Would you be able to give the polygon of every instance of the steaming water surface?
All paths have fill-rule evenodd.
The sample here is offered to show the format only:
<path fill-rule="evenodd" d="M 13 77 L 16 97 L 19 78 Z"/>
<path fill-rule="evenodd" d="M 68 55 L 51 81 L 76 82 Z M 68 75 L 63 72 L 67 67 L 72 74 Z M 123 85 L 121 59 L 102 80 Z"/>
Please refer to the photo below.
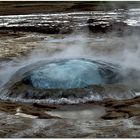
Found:
<path fill-rule="evenodd" d="M 79 106 L 75 105 L 66 105 L 59 108 L 59 110 L 48 111 L 46 112 L 52 115 L 58 116 L 62 118 L 77 119 L 81 118 L 79 119 L 84 120 L 91 120 L 95 119 L 94 120 L 100 117 L 105 114 L 105 108 L 100 106 L 87 104 L 81 105 L 79 103 Z"/>
<path fill-rule="evenodd" d="M 33 87 L 38 88 L 48 89 L 57 88 L 75 88 L 86 87 L 87 85 L 96 84 L 100 84 L 105 82 L 105 79 L 103 79 L 101 74 L 98 72 L 100 72 L 97 64 L 95 64 L 91 62 L 79 60 L 69 60 L 69 61 L 56 63 L 49 64 L 45 66 L 40 67 L 38 70 L 34 70 L 31 75 L 32 76 L 27 77 L 26 80 L 27 81 L 32 84 Z"/>

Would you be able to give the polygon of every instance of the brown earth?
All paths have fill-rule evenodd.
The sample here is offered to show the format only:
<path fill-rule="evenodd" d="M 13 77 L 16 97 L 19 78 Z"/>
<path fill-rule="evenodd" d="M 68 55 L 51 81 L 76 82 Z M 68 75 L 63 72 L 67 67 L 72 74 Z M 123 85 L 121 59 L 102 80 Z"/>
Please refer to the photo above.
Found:
<path fill-rule="evenodd" d="M 28 54 L 35 48 L 39 46 L 40 45 L 38 45 L 40 41 L 44 39 L 44 36 L 40 34 L 37 38 L 36 34 L 32 34 L 24 32 L 15 32 L 8 30 L 10 31 L 5 30 L 1 30 L 0 33 L 0 61 L 10 60 L 16 57 L 20 57 Z"/>
<path fill-rule="evenodd" d="M 127 138 L 131 137 L 135 138 L 140 136 L 139 133 L 140 107 L 139 109 L 140 101 L 140 97 L 135 98 L 127 100 L 118 101 L 109 99 L 103 102 L 96 102 L 89 104 L 94 106 L 95 104 L 106 107 L 106 114 L 100 118 L 96 120 L 81 120 L 65 119 L 49 115 L 45 112 L 56 109 L 59 110 L 60 106 L 49 105 L 41 104 L 25 104 L 9 102 L 4 101 L 0 101 L 0 128 L 1 126 L 0 135 L 1 139 L 5 137 L 8 138 L 50 138 L 86 138 L 84 137 L 91 138 Z M 25 114 L 27 116 L 22 116 Z M 35 117 L 37 118 L 30 118 Z"/>
<path fill-rule="evenodd" d="M 29 104 L 24 104 L 11 102 L 7 101 L 0 101 L 0 111 L 4 112 L 8 112 L 6 113 L 14 115 L 17 113 L 23 113 L 28 115 L 32 115 L 35 116 L 40 119 L 49 119 L 54 118 L 58 118 L 60 117 L 51 116 L 45 113 L 45 111 L 50 111 L 50 110 L 58 108 L 57 106 L 48 105 L 38 104 L 37 103 L 28 105 Z"/>
<path fill-rule="evenodd" d="M 125 118 L 129 118 L 135 116 L 140 116 L 140 96 L 133 99 L 123 100 L 117 101 L 119 100 L 115 101 L 117 100 L 112 101 L 114 100 L 110 101 L 112 100 L 109 101 L 109 100 L 105 102 L 104 102 L 106 109 L 107 113 L 101 118 L 106 119 L 112 119 Z"/>
<path fill-rule="evenodd" d="M 122 8 L 126 9 L 129 7 L 138 7 L 140 3 L 138 2 L 131 2 L 133 1 L 127 2 L 102 2 L 104 1 L 98 2 L 94 1 L 90 2 L 82 1 L 84 2 L 79 2 L 73 1 L 75 2 L 70 1 L 66 2 L 59 1 L 51 2 L 46 2 L 40 1 L 42 2 L 36 1 L 33 2 L 29 1 L 15 1 L 7 2 L 1 1 L 0 4 L 0 15 L 23 14 L 43 13 L 56 12 L 63 12 L 78 11 L 82 11 L 99 10 L 110 10 L 118 8 Z"/>

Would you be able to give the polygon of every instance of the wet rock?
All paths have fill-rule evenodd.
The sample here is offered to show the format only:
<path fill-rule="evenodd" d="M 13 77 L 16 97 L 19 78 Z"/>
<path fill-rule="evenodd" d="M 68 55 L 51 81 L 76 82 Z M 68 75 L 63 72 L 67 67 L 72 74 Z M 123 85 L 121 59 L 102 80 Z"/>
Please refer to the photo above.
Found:
<path fill-rule="evenodd" d="M 39 108 L 43 109 L 43 108 L 48 110 L 51 109 L 49 110 L 53 109 L 57 109 L 58 107 L 57 105 L 57 107 L 53 105 L 49 105 L 36 103 L 33 103 L 33 106 Z"/>
<path fill-rule="evenodd" d="M 113 100 L 115 101 L 110 100 L 109 99 L 107 103 L 105 100 L 105 107 L 110 107 L 118 109 L 119 108 L 128 106 L 132 104 L 135 104 L 135 102 L 133 101 L 128 102 L 130 101 L 127 102 L 122 102 L 125 100 L 121 101 L 119 101 Z"/>
<path fill-rule="evenodd" d="M 22 117 L 25 117 L 27 115 L 31 115 L 33 117 L 41 119 L 51 119 L 55 118 L 58 119 L 59 117 L 48 115 L 48 114 L 44 112 L 44 109 L 43 112 L 40 108 L 40 110 L 35 109 L 37 110 L 28 110 L 30 109 L 19 107 L 21 108 L 18 108 L 16 112 L 17 112 L 16 115 L 18 115 Z"/>
<path fill-rule="evenodd" d="M 120 112 L 112 111 L 108 113 L 105 115 L 101 117 L 104 119 L 109 119 L 107 120 L 113 119 L 124 118 L 128 118 L 128 114 L 126 113 Z"/>
<path fill-rule="evenodd" d="M 52 116 L 47 114 L 47 113 L 44 112 L 47 111 L 51 111 L 49 110 L 53 109 L 58 107 L 54 107 L 47 105 L 46 106 L 44 105 L 45 108 L 44 109 L 42 104 L 42 109 L 40 104 L 40 106 L 36 104 L 32 105 L 34 106 L 30 105 L 17 103 L 8 102 L 7 100 L 7 102 L 1 101 L 0 104 L 0 111 L 7 112 L 7 113 L 15 115 L 15 114 L 20 116 L 23 117 L 27 115 L 31 115 L 41 119 L 45 119 L 60 118 L 58 117 Z"/>
<path fill-rule="evenodd" d="M 88 19 L 88 22 L 87 20 L 89 30 L 95 33 L 98 32 L 104 33 L 111 32 L 116 32 L 116 36 L 117 34 L 119 35 L 130 34 L 133 33 L 131 32 L 135 30 L 137 31 L 139 30 L 140 32 L 140 28 L 136 27 L 132 27 L 127 24 L 123 22 L 111 21 L 106 20 L 104 21 L 96 19 Z"/>
<path fill-rule="evenodd" d="M 138 107 L 133 107 L 127 106 L 129 107 L 122 108 L 116 111 L 127 113 L 129 114 L 129 117 L 135 116 L 139 116 L 140 114 L 140 108 Z"/>
<path fill-rule="evenodd" d="M 127 23 L 124 19 L 116 21 L 118 20 L 114 19 L 109 19 L 102 17 L 101 19 L 99 18 L 100 19 L 96 18 L 89 18 L 87 21 L 89 31 L 93 32 L 94 33 L 115 33 L 116 36 L 125 36 L 133 34 L 131 33 L 134 32 L 136 33 L 134 34 L 139 34 L 140 32 L 140 27 L 138 26 L 132 26 L 128 24 L 130 23 Z"/>
<path fill-rule="evenodd" d="M 1 117 L 0 122 L 0 129 L 1 127 L 0 133 L 0 137 L 2 138 L 6 138 L 10 137 L 13 133 L 15 133 L 19 131 L 22 131 L 30 127 L 31 123 L 31 120 L 27 118 L 22 118 L 18 116 L 12 115 L 8 115 L 7 113 L 1 112 L 0 113 L 0 119 Z"/>
<path fill-rule="evenodd" d="M 71 22 L 70 24 L 69 22 L 69 25 L 65 24 L 61 24 L 53 23 L 52 24 L 44 26 L 45 25 L 39 26 L 18 26 L 14 27 L 16 26 L 10 27 L 0 27 L 0 30 L 11 30 L 15 32 L 21 31 L 28 32 L 36 32 L 40 33 L 55 34 L 67 34 L 72 32 L 73 30 L 74 29 L 70 27 Z"/>
<path fill-rule="evenodd" d="M 13 37 L 17 38 L 22 37 L 26 34 L 22 32 L 15 32 L 7 30 L 0 30 L 0 37 L 5 37 L 3 36 L 8 37 L 6 36 L 11 37 Z"/>
<path fill-rule="evenodd" d="M 138 98 L 134 98 L 132 99 L 119 101 L 115 100 L 104 102 L 104 104 L 106 108 L 107 113 L 103 116 L 101 117 L 104 119 L 112 119 L 123 118 L 127 118 L 135 116 L 140 116 L 140 107 L 137 105 L 140 104 L 140 97 L 136 97 Z M 138 106 L 135 106 L 136 105 Z"/>
<path fill-rule="evenodd" d="M 140 96 L 138 96 L 134 98 L 134 100 L 135 102 L 140 104 Z M 128 101 L 129 103 L 129 100 Z M 127 102 L 127 101 L 126 100 L 126 102 Z"/>
<path fill-rule="evenodd" d="M 138 126 L 139 118 L 137 117 L 133 117 L 126 119 L 119 119 L 107 120 L 103 119 L 89 120 L 83 120 L 77 119 L 79 120 L 65 119 L 37 119 L 25 118 L 18 116 L 13 115 L 9 115 L 5 113 L 0 113 L 0 126 L 1 130 L 0 131 L 0 135 L 1 137 L 18 138 L 35 138 L 33 137 L 46 138 L 75 138 L 83 137 L 90 138 L 104 138 L 102 137 L 110 138 L 114 137 L 118 138 L 127 137 L 127 138 L 131 137 L 139 137 L 139 124 Z"/>
<path fill-rule="evenodd" d="M 133 120 L 133 124 L 139 126 L 140 126 L 140 114 L 139 116 L 135 116 Z"/>
<path fill-rule="evenodd" d="M 87 21 L 89 30 L 95 33 L 97 32 L 101 32 L 104 33 L 108 31 L 109 31 L 109 26 L 111 25 L 107 22 L 103 23 L 105 22 L 101 20 L 92 19 L 88 19 Z"/>
<path fill-rule="evenodd" d="M 109 100 L 104 102 L 104 103 L 106 107 L 110 107 L 118 109 L 118 108 L 130 106 L 136 104 L 140 104 L 140 97 L 139 96 L 132 99 L 124 100 L 121 101 L 120 99 L 119 101 L 113 100 Z"/>
<path fill-rule="evenodd" d="M 126 11 L 123 9 L 117 9 L 119 10 L 107 11 L 102 11 L 104 10 L 98 11 L 89 11 L 73 12 L 65 13 L 67 12 L 57 14 L 57 13 L 49 14 L 51 13 L 43 14 L 39 14 L 19 15 L 13 16 L 15 15 L 7 16 L 1 16 L 0 19 L 0 30 L 12 30 L 15 32 L 20 31 L 33 32 L 37 32 L 51 34 L 68 34 L 77 31 L 83 31 L 83 32 L 89 28 L 89 30 L 95 33 L 99 32 L 104 33 L 111 31 L 115 31 L 119 34 L 123 34 L 124 31 L 127 36 L 127 34 L 131 34 L 132 31 L 136 31 L 136 33 L 138 29 L 140 32 L 140 27 L 129 26 L 129 22 L 127 20 L 131 19 L 132 18 L 131 13 L 130 11 Z M 134 10 L 134 14 L 137 15 L 135 11 Z M 128 16 L 130 13 L 130 17 Z"/>
<path fill-rule="evenodd" d="M 44 103 L 60 104 L 71 103 L 69 104 L 76 103 L 82 103 L 98 101 L 102 101 L 109 98 L 114 99 L 122 100 L 125 99 L 133 98 L 135 97 L 135 93 L 134 92 L 129 90 L 128 88 L 124 86 L 123 88 L 117 88 L 120 86 L 114 85 L 108 85 L 100 86 L 95 85 L 84 88 L 70 89 L 44 89 L 46 90 L 41 89 L 37 89 L 32 87 L 28 85 L 25 85 L 21 82 L 19 82 L 12 86 L 6 94 L 5 94 L 8 99 L 16 99 L 20 101 L 20 102 L 24 102 L 37 103 L 35 102 Z M 62 98 L 63 100 L 60 99 Z"/>

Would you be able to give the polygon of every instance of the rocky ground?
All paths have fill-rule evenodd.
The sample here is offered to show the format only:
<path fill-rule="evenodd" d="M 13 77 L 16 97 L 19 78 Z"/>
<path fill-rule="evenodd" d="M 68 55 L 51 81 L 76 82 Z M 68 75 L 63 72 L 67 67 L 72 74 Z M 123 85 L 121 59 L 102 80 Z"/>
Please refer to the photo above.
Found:
<path fill-rule="evenodd" d="M 133 98 L 135 99 L 121 100 L 107 99 L 102 102 L 92 102 L 88 105 L 91 111 L 93 107 L 93 112 L 96 108 L 95 105 L 98 105 L 104 109 L 103 113 L 98 114 L 102 114 L 95 118 L 93 114 L 93 119 L 87 117 L 82 114 L 84 119 L 80 119 L 67 117 L 65 119 L 65 113 L 69 110 L 68 108 L 61 112 L 61 105 L 49 105 L 37 103 L 31 104 L 27 104 L 19 103 L 8 101 L 0 101 L 0 115 L 1 117 L 0 122 L 1 128 L 0 133 L 0 137 L 11 138 L 19 138 L 35 137 L 33 138 L 39 137 L 43 138 L 47 137 L 54 138 L 54 137 L 59 138 L 63 137 L 64 138 L 85 137 L 89 138 L 98 137 L 126 137 L 140 137 L 139 135 L 140 129 L 139 125 L 140 107 L 140 97 Z M 6 33 L 2 33 L 1 40 L 1 44 L 3 44 L 3 47 L 1 47 L 1 61 L 4 66 L 5 62 L 17 61 L 17 59 L 23 59 L 28 56 L 33 49 L 40 47 L 40 42 L 47 36 L 41 35 L 38 38 L 37 34 L 21 32 L 15 33 L 10 32 Z M 49 51 L 52 53 L 54 52 L 55 48 L 51 48 L 53 49 Z M 98 91 L 104 90 L 97 87 Z M 116 91 L 111 89 L 106 91 Z M 57 111 L 54 115 L 53 111 L 55 112 L 56 109 Z M 63 113 L 60 116 L 59 112 Z M 71 111 L 75 113 L 75 110 Z M 118 91 L 118 88 L 115 89 Z"/>
<path fill-rule="evenodd" d="M 12 31 L 0 31 L 0 41 L 1 39 L 0 47 L 1 45 L 0 52 L 0 59 L 13 59 L 14 57 L 18 57 L 23 56 L 28 53 L 33 49 L 38 46 L 36 45 L 40 43 L 38 42 L 44 38 L 45 37 L 41 36 L 39 37 L 35 34 L 28 34 L 23 32 L 19 32 L 15 33 Z"/>
<path fill-rule="evenodd" d="M 139 127 L 140 111 L 139 107 L 140 101 L 140 97 L 128 100 L 124 100 L 120 101 L 110 100 L 100 103 L 96 102 L 90 104 L 94 109 L 95 105 L 105 106 L 106 113 L 100 118 L 92 119 L 86 119 L 62 118 L 55 116 L 51 116 L 46 113 L 48 111 L 59 109 L 61 105 L 57 106 L 49 106 L 41 104 L 26 105 L 7 102 L 0 102 L 0 108 L 1 112 L 0 114 L 1 118 L 0 123 L 1 127 L 0 136 L 3 137 L 23 138 L 32 137 L 37 138 L 35 137 L 43 138 L 47 137 L 54 138 L 67 138 L 72 137 L 70 138 L 79 137 L 77 138 L 84 137 L 91 138 L 95 137 L 99 138 L 121 137 L 125 138 L 132 137 L 140 137 L 139 134 L 140 125 Z"/>
<path fill-rule="evenodd" d="M 126 66 L 130 66 L 130 63 L 134 64 L 136 59 L 139 55 L 138 45 L 139 38 L 137 37 L 139 33 L 139 27 L 133 27 L 124 23 L 114 24 L 114 19 L 111 18 L 115 17 L 114 12 L 112 17 L 104 17 L 102 20 L 97 16 L 99 20 L 94 20 L 88 17 L 85 21 L 86 25 L 82 30 L 77 17 L 76 16 L 72 22 L 68 18 L 62 17 L 70 22 L 63 28 L 64 22 L 57 31 L 54 25 L 53 29 L 50 33 L 50 26 L 46 28 L 47 34 L 42 33 L 42 29 L 44 32 L 44 27 L 29 28 L 15 28 L 16 22 L 13 22 L 12 27 L 7 27 L 11 24 L 9 21 L 5 21 L 7 26 L 0 25 L 0 86 L 2 86 L 4 80 L 12 76 L 20 68 L 26 64 L 29 64 L 42 59 L 46 58 L 83 57 L 89 57 L 102 58 L 109 61 L 110 59 L 115 60 L 117 59 L 122 64 L 128 64 L 126 60 L 127 58 L 131 62 Z M 39 103 L 40 102 L 32 103 L 24 103 L 7 100 L 0 100 L 0 137 L 5 138 L 76 138 L 119 138 L 140 138 L 140 102 L 139 89 L 136 89 L 138 95 L 129 99 L 124 99 L 120 100 L 108 98 L 101 101 L 92 101 L 86 104 L 70 105 L 55 105 Z M 57 5 L 50 3 L 45 4 L 44 2 L 39 3 L 26 3 L 22 4 L 13 2 L 9 4 L 0 1 L 0 15 L 18 14 L 47 13 L 82 11 L 99 10 L 104 7 L 104 11 L 112 9 L 112 2 L 107 9 L 102 3 L 99 7 L 95 2 L 94 4 L 88 3 L 86 4 L 74 2 L 66 3 L 64 2 Z M 102 87 L 93 85 L 93 87 L 99 92 L 108 94 L 117 93 L 123 94 L 129 92 L 129 89 L 122 85 Z M 119 8 L 124 8 L 124 9 L 136 7 L 140 5 L 129 3 L 128 7 L 124 5 L 120 4 Z M 139 87 L 139 80 L 133 79 L 130 88 Z M 71 29 L 75 29 L 75 27 L 78 27 L 77 31 L 82 31 L 77 36 L 75 32 L 69 36 Z M 23 89 L 18 86 L 14 89 L 17 93 Z M 126 54 L 126 47 L 129 52 L 129 57 L 124 57 Z M 65 29 L 72 23 L 72 28 Z M 105 22 L 105 26 L 101 25 L 104 20 Z M 59 32 L 63 30 L 69 32 Z M 135 36 L 131 33 L 135 31 Z M 98 24 L 93 25 L 94 21 Z M 71 18 L 72 14 L 67 16 Z M 75 92 L 81 93 L 81 90 Z M 88 16 L 89 12 L 84 15 Z M 54 20 L 54 16 L 50 17 Z M 0 17 L 0 21 L 4 18 Z M 123 31 L 127 29 L 127 33 Z M 136 69 L 136 65 L 132 65 Z M 6 7 L 8 10 L 4 11 Z M 30 24 L 30 17 L 28 21 Z M 78 111 L 79 116 L 76 115 Z M 80 13 L 81 16 L 84 13 Z M 14 17 L 10 18 L 14 20 Z M 23 31 L 26 29 L 27 32 Z"/>

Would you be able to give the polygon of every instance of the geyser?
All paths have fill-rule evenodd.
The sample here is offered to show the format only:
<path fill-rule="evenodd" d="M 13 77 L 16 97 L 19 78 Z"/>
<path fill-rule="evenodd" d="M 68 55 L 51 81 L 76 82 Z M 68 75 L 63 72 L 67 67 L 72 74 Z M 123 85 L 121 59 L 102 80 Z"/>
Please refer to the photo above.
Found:
<path fill-rule="evenodd" d="M 103 100 L 106 98 L 124 99 L 131 98 L 135 96 L 133 92 L 125 87 L 119 86 L 114 85 L 118 83 L 124 78 L 121 74 L 121 68 L 117 65 L 115 65 L 101 61 L 95 61 L 91 59 L 76 58 L 74 59 L 63 59 L 50 61 L 46 60 L 47 61 L 41 61 L 34 64 L 29 65 L 25 67 L 16 72 L 10 80 L 4 87 L 0 97 L 2 99 L 18 101 L 23 102 L 38 102 L 59 104 L 64 103 L 70 104 L 77 103 L 84 103 L 89 101 L 98 100 Z M 113 93 L 112 91 L 113 88 Z"/>
<path fill-rule="evenodd" d="M 81 59 L 73 59 L 71 60 L 65 60 L 57 62 L 53 62 L 39 67 L 39 68 L 32 70 L 32 71 L 29 76 L 25 77 L 23 81 L 25 84 L 29 84 L 33 86 L 34 88 L 45 89 L 55 89 L 62 88 L 66 89 L 73 88 L 81 88 L 85 87 L 89 85 L 98 84 L 103 84 L 115 81 L 117 80 L 115 72 L 111 71 L 112 70 L 108 68 L 104 68 L 104 65 L 102 65 L 99 63 L 92 61 Z"/>
<path fill-rule="evenodd" d="M 100 84 L 105 83 L 106 79 L 104 79 L 104 75 L 101 72 L 99 67 L 97 63 L 87 61 L 83 60 L 68 60 L 66 61 L 57 63 L 53 63 L 47 64 L 38 68 L 38 69 L 32 71 L 31 75 L 24 79 L 24 82 L 32 85 L 33 87 L 43 89 L 47 89 L 64 88 L 68 89 L 69 88 L 79 88 L 84 87 L 88 85 L 95 84 Z"/>

